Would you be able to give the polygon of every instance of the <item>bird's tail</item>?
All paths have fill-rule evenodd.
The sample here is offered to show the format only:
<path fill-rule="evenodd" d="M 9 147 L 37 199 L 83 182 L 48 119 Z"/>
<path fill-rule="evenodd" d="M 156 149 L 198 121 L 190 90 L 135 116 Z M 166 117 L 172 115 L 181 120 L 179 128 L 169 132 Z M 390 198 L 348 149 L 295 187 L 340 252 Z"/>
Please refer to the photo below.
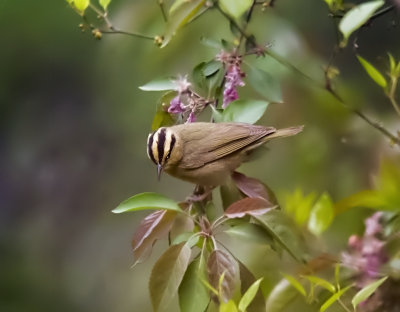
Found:
<path fill-rule="evenodd" d="M 268 140 L 276 138 L 279 138 L 291 136 L 295 135 L 299 133 L 303 130 L 304 126 L 302 124 L 301 126 L 297 126 L 281 129 L 279 129 L 273 133 L 267 136 L 266 139 Z"/>

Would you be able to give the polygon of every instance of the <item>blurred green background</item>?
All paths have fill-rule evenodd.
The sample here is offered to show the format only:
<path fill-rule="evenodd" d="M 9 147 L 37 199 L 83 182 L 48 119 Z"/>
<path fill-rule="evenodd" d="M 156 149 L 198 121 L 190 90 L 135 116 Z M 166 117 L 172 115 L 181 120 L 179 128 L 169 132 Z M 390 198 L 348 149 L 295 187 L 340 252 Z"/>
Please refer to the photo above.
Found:
<path fill-rule="evenodd" d="M 211 59 L 218 52 L 198 43 L 201 36 L 232 39 L 228 25 L 217 12 L 211 12 L 182 30 L 165 49 L 159 49 L 150 41 L 117 35 L 106 35 L 98 42 L 87 32 L 82 34 L 78 26 L 82 19 L 63 1 L 0 0 L 0 26 L 2 30 L 0 60 L 0 311 L 151 311 L 147 285 L 152 265 L 165 247 L 165 242 L 159 243 L 150 260 L 131 269 L 132 260 L 130 241 L 136 227 L 146 213 L 115 215 L 110 212 L 119 202 L 134 194 L 145 191 L 159 192 L 178 200 L 184 199 L 193 187 L 166 175 L 157 183 L 155 166 L 146 157 L 145 144 L 160 93 L 141 92 L 137 87 L 157 77 L 189 73 L 197 63 Z M 292 191 L 299 186 L 306 191 L 329 192 L 336 201 L 369 186 L 383 156 L 397 153 L 380 134 L 345 109 L 327 93 L 281 67 L 270 59 L 254 59 L 247 60 L 268 69 L 282 79 L 284 104 L 271 104 L 260 123 L 280 127 L 298 124 L 306 125 L 304 133 L 296 137 L 271 144 L 266 156 L 242 167 L 242 171 L 266 182 L 279 194 Z M 275 8 L 256 12 L 250 30 L 256 34 L 258 41 L 272 42 L 272 48 L 309 75 L 323 83 L 322 68 L 329 58 L 334 46 L 336 35 L 324 1 L 301 1 L 277 0 Z M 359 107 L 394 131 L 399 124 L 390 104 L 358 63 L 350 46 L 337 57 L 335 64 L 341 71 L 337 87 L 349 105 Z M 358 41 L 360 54 L 384 71 L 387 64 L 386 51 L 400 59 L 398 15 L 393 11 L 359 33 Z M 110 19 L 120 28 L 154 35 L 163 33 L 163 22 L 155 1 L 131 1 L 113 0 L 110 6 Z M 334 252 L 345 246 L 348 234 L 361 230 L 364 211 L 353 211 L 339 216 L 326 234 L 326 249 Z M 260 97 L 248 87 L 239 92 L 244 97 Z"/>

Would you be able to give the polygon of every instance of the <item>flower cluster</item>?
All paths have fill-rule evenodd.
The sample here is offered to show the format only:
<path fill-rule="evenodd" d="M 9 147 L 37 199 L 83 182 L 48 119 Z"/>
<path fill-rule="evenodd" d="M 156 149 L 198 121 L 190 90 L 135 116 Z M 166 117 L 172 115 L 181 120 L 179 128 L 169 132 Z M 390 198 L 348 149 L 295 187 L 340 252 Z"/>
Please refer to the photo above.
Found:
<path fill-rule="evenodd" d="M 238 99 L 237 87 L 241 87 L 245 85 L 242 79 L 245 75 L 241 70 L 241 62 L 242 64 L 241 56 L 234 54 L 229 53 L 225 51 L 221 51 L 216 57 L 217 60 L 223 63 L 227 68 L 225 76 L 225 81 L 223 95 L 223 101 L 222 108 L 226 108 L 229 104 L 231 102 Z"/>
<path fill-rule="evenodd" d="M 175 81 L 177 94 L 170 102 L 168 110 L 169 114 L 180 114 L 186 119 L 186 123 L 196 122 L 196 113 L 202 111 L 207 103 L 204 98 L 201 97 L 195 93 L 190 89 L 191 84 L 187 81 L 187 77 L 182 77 Z"/>
<path fill-rule="evenodd" d="M 348 240 L 349 252 L 342 253 L 342 258 L 343 264 L 356 271 L 358 274 L 356 283 L 360 289 L 381 276 L 379 273 L 382 266 L 388 261 L 388 257 L 384 249 L 385 242 L 381 240 L 383 229 L 380 222 L 382 215 L 380 211 L 365 220 L 365 231 L 363 236 L 352 235 Z"/>

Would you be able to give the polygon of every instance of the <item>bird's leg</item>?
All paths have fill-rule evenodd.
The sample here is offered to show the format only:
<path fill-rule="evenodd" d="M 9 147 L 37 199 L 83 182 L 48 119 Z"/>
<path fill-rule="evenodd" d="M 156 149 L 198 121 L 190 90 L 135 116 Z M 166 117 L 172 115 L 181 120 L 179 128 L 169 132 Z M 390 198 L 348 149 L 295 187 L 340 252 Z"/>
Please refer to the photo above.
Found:
<path fill-rule="evenodd" d="M 203 202 L 205 203 L 211 200 L 212 198 L 212 191 L 214 187 L 210 187 L 198 185 L 197 184 L 192 194 L 188 197 L 187 197 L 186 201 L 192 203 L 199 202 Z"/>

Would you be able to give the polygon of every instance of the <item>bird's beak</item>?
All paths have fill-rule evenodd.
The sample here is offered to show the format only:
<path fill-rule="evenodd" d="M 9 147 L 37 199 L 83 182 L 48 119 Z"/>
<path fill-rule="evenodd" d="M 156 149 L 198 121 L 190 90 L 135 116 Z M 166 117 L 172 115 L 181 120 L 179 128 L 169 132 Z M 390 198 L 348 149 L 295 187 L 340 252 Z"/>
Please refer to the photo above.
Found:
<path fill-rule="evenodd" d="M 159 181 L 161 176 L 162 170 L 163 169 L 161 164 L 157 164 L 157 171 L 158 179 Z"/>

